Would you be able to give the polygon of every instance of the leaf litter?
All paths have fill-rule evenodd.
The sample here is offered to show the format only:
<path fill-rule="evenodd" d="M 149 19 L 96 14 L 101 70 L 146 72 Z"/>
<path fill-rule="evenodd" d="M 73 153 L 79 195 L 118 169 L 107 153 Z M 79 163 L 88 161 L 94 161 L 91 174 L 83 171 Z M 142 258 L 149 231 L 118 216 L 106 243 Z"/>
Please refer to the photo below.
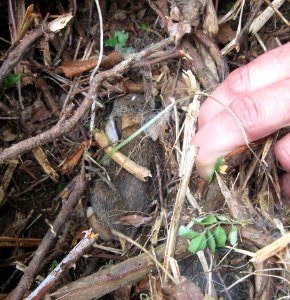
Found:
<path fill-rule="evenodd" d="M 0 265 L 4 276 L 0 281 L 1 293 L 13 299 L 21 299 L 25 294 L 29 299 L 54 298 L 111 299 L 213 299 L 275 299 L 289 297 L 289 209 L 281 192 L 279 178 L 280 173 L 273 154 L 273 144 L 278 137 L 286 134 L 285 130 L 237 150 L 218 161 L 208 183 L 198 177 L 194 164 L 196 151 L 189 142 L 195 132 L 199 106 L 205 98 L 228 73 L 252 60 L 266 50 L 274 48 L 289 41 L 287 1 L 272 1 L 272 9 L 267 1 L 170 1 L 98 1 L 103 19 L 104 50 L 98 71 L 90 82 L 90 71 L 94 69 L 100 57 L 99 39 L 101 34 L 95 1 L 53 1 L 47 6 L 40 1 L 0 3 L 2 18 L 0 83 L 0 160 L 1 250 Z M 127 237 L 120 233 L 114 240 L 104 241 L 89 232 L 86 208 L 90 206 L 88 195 L 88 182 L 98 179 L 112 185 L 108 162 L 99 163 L 108 150 L 118 146 L 113 143 L 100 146 L 92 138 L 90 131 L 90 118 L 95 117 L 94 127 L 99 130 L 104 128 L 114 102 L 125 94 L 141 93 L 151 104 L 150 118 L 146 117 L 140 133 L 153 134 L 161 145 L 162 153 L 156 155 L 161 159 L 153 176 L 155 191 L 152 195 L 152 203 L 145 212 L 133 211 L 120 214 L 115 223 L 130 227 L 132 235 Z M 154 119 L 158 120 L 154 129 L 146 124 Z M 92 100 L 99 104 L 89 115 Z M 129 155 L 122 160 L 125 168 L 131 160 Z M 136 135 L 120 146 L 128 146 Z"/>

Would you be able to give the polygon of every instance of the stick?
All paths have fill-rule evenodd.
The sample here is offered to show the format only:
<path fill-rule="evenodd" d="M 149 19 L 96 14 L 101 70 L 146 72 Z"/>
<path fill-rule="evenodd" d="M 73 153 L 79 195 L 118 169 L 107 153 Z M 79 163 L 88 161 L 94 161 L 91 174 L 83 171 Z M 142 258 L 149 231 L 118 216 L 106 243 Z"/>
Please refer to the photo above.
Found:
<path fill-rule="evenodd" d="M 123 168 L 130 173 L 143 182 L 147 180 L 147 177 L 152 177 L 152 175 L 149 169 L 144 167 L 137 164 L 129 158 L 125 156 L 125 155 L 118 151 L 117 151 L 111 155 L 111 158 Z M 106 135 L 102 130 L 96 130 L 94 134 L 94 137 L 97 142 L 102 149 L 107 153 L 108 153 L 114 148 L 110 146 L 112 143 Z"/>
<path fill-rule="evenodd" d="M 85 235 L 83 238 L 70 252 L 62 261 L 46 278 L 27 298 L 27 300 L 35 300 L 42 299 L 58 282 L 63 276 L 66 271 L 70 268 L 81 258 L 83 254 L 85 254 L 95 241 L 98 236 L 90 231 L 93 231 L 91 230 L 85 231 Z"/>
<path fill-rule="evenodd" d="M 7 299 L 12 300 L 18 300 L 22 299 L 25 292 L 29 289 L 38 270 L 43 260 L 47 254 L 52 244 L 61 231 L 64 225 L 70 216 L 72 211 L 78 203 L 84 192 L 87 184 L 85 178 L 84 174 L 84 170 L 82 170 L 80 175 L 74 178 L 74 184 L 73 189 L 68 198 L 64 203 L 60 212 L 54 222 L 53 226 L 48 231 L 42 241 L 33 258 L 27 268 L 16 288 L 8 295 Z"/>
<path fill-rule="evenodd" d="M 0 86 L 2 85 L 3 81 L 6 77 L 13 69 L 17 65 L 21 59 L 30 49 L 36 42 L 39 39 L 45 34 L 52 32 L 56 32 L 65 27 L 67 23 L 71 20 L 72 16 L 71 14 L 66 14 L 49 23 L 50 24 L 44 24 L 25 37 L 14 49 L 10 49 L 7 53 L 9 53 L 7 57 L 3 63 L 0 69 Z"/>
<path fill-rule="evenodd" d="M 179 226 L 180 217 L 186 194 L 196 155 L 197 155 L 197 150 L 194 145 L 190 144 L 186 149 L 183 149 L 183 155 L 186 156 L 187 165 L 182 169 L 180 170 L 181 176 L 180 183 L 174 207 L 173 213 L 167 239 L 164 266 L 169 271 L 170 258 L 173 257 L 176 247 L 177 233 Z M 199 110 L 199 103 L 195 97 L 193 101 L 193 106 L 190 117 L 193 121 L 191 126 L 192 134 L 194 134 L 196 125 L 197 117 Z M 165 273 L 164 276 L 165 281 L 169 280 L 168 277 Z"/>
<path fill-rule="evenodd" d="M 109 268 L 96 272 L 89 276 L 82 278 L 59 289 L 53 294 L 49 295 L 49 299 L 53 298 L 65 300 L 77 299 L 80 300 L 97 299 L 119 288 L 120 287 L 132 284 L 145 277 L 149 273 L 156 269 L 154 261 L 146 254 L 142 254 L 133 258 L 127 259 L 127 260 Z M 187 252 L 188 242 L 184 239 L 178 239 L 175 255 L 178 258 L 183 257 Z M 162 261 L 164 257 L 165 245 L 162 245 L 154 249 L 152 253 L 158 261 Z"/>
<path fill-rule="evenodd" d="M 144 57 L 156 52 L 173 43 L 173 37 L 170 37 L 159 42 L 145 49 L 138 53 L 131 55 L 127 60 L 123 61 L 110 70 L 98 73 L 91 82 L 89 91 L 86 97 L 78 108 L 71 117 L 67 119 L 66 114 L 61 118 L 57 124 L 50 129 L 36 136 L 23 141 L 3 150 L 0 154 L 0 164 L 4 162 L 4 161 L 22 154 L 32 149 L 52 141 L 62 135 L 70 131 L 86 117 L 92 102 L 96 95 L 99 86 L 103 80 L 122 74 L 125 71 L 132 65 L 137 62 L 141 61 Z"/>

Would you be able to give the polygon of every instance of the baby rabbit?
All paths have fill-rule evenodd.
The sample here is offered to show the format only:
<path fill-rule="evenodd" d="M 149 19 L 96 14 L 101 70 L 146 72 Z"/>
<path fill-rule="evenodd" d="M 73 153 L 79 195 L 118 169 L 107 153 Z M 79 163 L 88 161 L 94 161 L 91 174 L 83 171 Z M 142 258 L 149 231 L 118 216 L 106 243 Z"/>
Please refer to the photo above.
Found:
<path fill-rule="evenodd" d="M 96 230 L 102 240 L 109 240 L 114 239 L 110 229 L 118 230 L 129 236 L 132 228 L 133 227 L 119 223 L 120 218 L 127 214 L 141 215 L 153 200 L 154 190 L 153 178 L 155 177 L 155 157 L 159 152 L 159 143 L 142 133 L 119 150 L 136 163 L 149 169 L 152 174 L 152 178 L 145 182 L 141 181 L 134 176 L 123 169 L 111 159 L 106 169 L 111 179 L 113 186 L 99 179 L 95 180 L 90 191 L 90 201 L 96 216 L 97 222 Z M 118 140 L 124 140 L 134 132 L 139 129 L 144 121 L 144 115 L 150 113 L 151 105 L 145 99 L 143 95 L 133 94 L 129 94 L 115 100 L 112 111 L 106 126 L 106 133 L 111 140 L 115 141 L 118 135 Z"/>

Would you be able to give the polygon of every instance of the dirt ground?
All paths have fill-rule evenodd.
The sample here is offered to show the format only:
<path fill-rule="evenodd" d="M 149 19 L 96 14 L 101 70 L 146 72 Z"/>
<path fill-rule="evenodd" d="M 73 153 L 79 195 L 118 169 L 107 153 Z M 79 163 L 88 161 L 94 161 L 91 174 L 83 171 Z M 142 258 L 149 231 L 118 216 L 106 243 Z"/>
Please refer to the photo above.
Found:
<path fill-rule="evenodd" d="M 290 131 L 286 128 L 252 144 L 235 150 L 215 165 L 216 175 L 208 181 L 200 177 L 194 164 L 196 152 L 190 142 L 197 129 L 199 107 L 210 93 L 235 69 L 252 61 L 260 55 L 290 41 L 290 1 L 238 0 L 234 1 L 202 0 L 157 0 L 13 1 L 1 1 L 0 38 L 0 264 L 0 299 L 157 299 L 290 299 L 289 242 L 290 208 L 281 190 L 279 177 L 283 172 L 275 158 L 273 148 L 275 141 Z M 256 21 L 270 8 L 269 18 Z"/>

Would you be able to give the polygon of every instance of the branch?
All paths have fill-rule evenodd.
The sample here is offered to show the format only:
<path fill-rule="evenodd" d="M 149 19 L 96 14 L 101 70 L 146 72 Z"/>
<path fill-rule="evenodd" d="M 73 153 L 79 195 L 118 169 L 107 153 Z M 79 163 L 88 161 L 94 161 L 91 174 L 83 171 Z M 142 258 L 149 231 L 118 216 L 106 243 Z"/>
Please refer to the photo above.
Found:
<path fill-rule="evenodd" d="M 11 47 L 7 53 L 9 53 L 7 57 L 3 63 L 0 69 L 0 86 L 1 86 L 5 78 L 13 69 L 20 61 L 23 56 L 27 53 L 36 42 L 39 39 L 45 34 L 53 32 L 57 32 L 65 27 L 67 23 L 71 20 L 72 16 L 70 13 L 62 16 L 58 18 L 47 24 L 44 23 L 38 28 L 31 33 L 25 36 L 18 45 Z"/>
<path fill-rule="evenodd" d="M 0 152 L 0 164 L 7 160 L 22 154 L 30 150 L 52 141 L 62 135 L 72 130 L 81 120 L 85 118 L 91 106 L 93 100 L 96 96 L 98 88 L 102 81 L 114 76 L 122 74 L 125 71 L 132 65 L 147 56 L 160 50 L 173 43 L 173 38 L 171 37 L 159 42 L 145 49 L 138 53 L 131 55 L 127 60 L 123 61 L 110 70 L 105 71 L 100 73 L 95 76 L 90 86 L 88 94 L 73 116 L 66 120 L 64 116 L 57 124 L 47 131 L 28 139 L 18 143 Z"/>
<path fill-rule="evenodd" d="M 46 278 L 27 298 L 27 300 L 35 300 L 42 299 L 58 282 L 63 276 L 66 271 L 70 268 L 85 254 L 95 241 L 98 236 L 89 230 L 87 230 L 83 238 L 70 252 L 62 261 Z"/>
<path fill-rule="evenodd" d="M 16 288 L 10 293 L 7 299 L 12 300 L 18 300 L 22 299 L 24 294 L 30 287 L 33 281 L 34 277 L 37 273 L 39 267 L 40 267 L 43 260 L 47 254 L 52 244 L 61 231 L 64 225 L 71 215 L 72 211 L 75 207 L 84 193 L 86 186 L 86 181 L 83 170 L 81 174 L 74 178 L 74 182 L 73 189 L 70 194 L 68 198 L 64 203 L 61 210 L 58 215 L 54 222 L 53 226 L 49 229 L 42 241 L 33 258 L 27 268 Z"/>
<path fill-rule="evenodd" d="M 122 286 L 129 285 L 145 277 L 149 273 L 156 269 L 156 266 L 153 260 L 146 254 L 142 254 L 129 259 L 110 268 L 99 271 L 89 276 L 84 277 L 61 288 L 54 293 L 49 295 L 48 299 L 53 299 L 55 298 L 64 300 L 79 299 L 83 300 L 90 299 L 97 299 L 117 289 Z M 184 239 L 179 239 L 177 243 L 177 249 L 175 253 L 175 258 L 181 258 L 187 253 L 188 242 Z M 160 261 L 164 260 L 165 245 L 162 245 L 154 249 L 153 255 Z"/>

